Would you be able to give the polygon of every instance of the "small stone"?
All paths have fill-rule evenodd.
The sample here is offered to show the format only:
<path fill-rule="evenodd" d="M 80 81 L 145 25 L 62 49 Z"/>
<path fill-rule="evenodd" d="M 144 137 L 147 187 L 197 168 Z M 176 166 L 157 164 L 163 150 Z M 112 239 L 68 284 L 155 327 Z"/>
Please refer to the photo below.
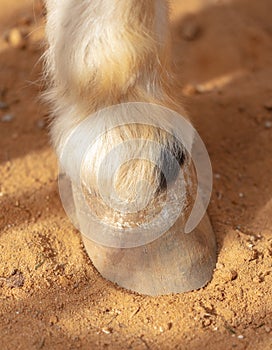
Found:
<path fill-rule="evenodd" d="M 231 276 L 231 280 L 235 280 L 238 276 L 238 273 L 234 270 L 230 270 Z"/>
<path fill-rule="evenodd" d="M 221 177 L 221 175 L 217 173 L 215 175 L 215 179 L 220 179 Z"/>
<path fill-rule="evenodd" d="M 258 251 L 259 250 L 253 249 L 252 250 L 250 261 L 257 260 L 258 259 L 260 255 Z"/>
<path fill-rule="evenodd" d="M 272 122 L 270 121 L 265 121 L 264 126 L 266 129 L 270 129 L 272 126 Z"/>
<path fill-rule="evenodd" d="M 240 192 L 239 195 L 240 198 L 243 198 L 244 197 L 244 193 Z"/>
<path fill-rule="evenodd" d="M 60 276 L 59 279 L 59 283 L 61 287 L 66 288 L 70 286 L 70 282 L 68 278 L 64 276 Z"/>
<path fill-rule="evenodd" d="M 252 249 L 254 246 L 255 245 L 251 242 L 249 242 L 246 244 L 248 248 L 252 250 Z"/>
<path fill-rule="evenodd" d="M 239 339 L 243 339 L 245 337 L 242 335 L 238 335 L 237 338 Z"/>
<path fill-rule="evenodd" d="M 22 287 L 24 284 L 24 277 L 22 272 L 16 269 L 11 273 L 11 274 L 9 278 L 7 280 L 7 286 L 11 288 L 15 288 Z"/>
<path fill-rule="evenodd" d="M 265 332 L 270 333 L 271 329 L 270 327 L 266 326 L 265 327 L 264 326 Z"/>
<path fill-rule="evenodd" d="M 102 332 L 105 334 L 107 334 L 107 335 L 112 333 L 113 331 L 113 329 L 109 327 L 105 327 L 107 328 L 102 328 Z"/>
<path fill-rule="evenodd" d="M 252 242 L 256 242 L 257 241 L 257 237 L 255 235 L 251 235 L 250 238 L 250 239 Z"/>
<path fill-rule="evenodd" d="M 56 315 L 52 315 L 49 319 L 49 324 L 52 325 L 56 324 L 58 321 L 58 319 Z"/>
<path fill-rule="evenodd" d="M 212 322 L 211 319 L 207 318 L 205 318 L 202 322 L 202 326 L 205 327 L 206 327 L 210 326 Z"/>
<path fill-rule="evenodd" d="M 260 283 L 260 280 L 258 276 L 255 277 L 251 280 L 255 283 Z"/>
<path fill-rule="evenodd" d="M 26 46 L 26 41 L 23 37 L 23 36 L 21 32 L 18 28 L 12 28 L 8 34 L 8 35 L 7 39 L 11 46 L 15 48 L 22 49 Z"/>
<path fill-rule="evenodd" d="M 225 266 L 223 263 L 217 262 L 216 265 L 216 269 L 223 269 Z"/>
<path fill-rule="evenodd" d="M 167 329 L 170 330 L 172 329 L 173 325 L 172 321 L 171 323 L 170 321 L 167 325 Z"/>
<path fill-rule="evenodd" d="M 225 282 L 229 282 L 234 280 L 236 279 L 238 275 L 236 271 L 232 270 L 225 270 L 227 271 L 222 271 L 222 276 Z"/>
<path fill-rule="evenodd" d="M 13 121 L 14 117 L 15 116 L 11 114 L 7 114 L 3 116 L 2 115 L 1 121 L 4 122 L 8 123 L 12 121 Z"/>

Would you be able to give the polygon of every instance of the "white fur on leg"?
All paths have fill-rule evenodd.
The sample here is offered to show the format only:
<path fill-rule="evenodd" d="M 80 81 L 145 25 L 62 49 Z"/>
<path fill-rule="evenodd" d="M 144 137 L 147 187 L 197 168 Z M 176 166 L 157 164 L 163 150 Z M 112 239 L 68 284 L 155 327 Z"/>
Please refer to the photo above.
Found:
<path fill-rule="evenodd" d="M 160 104 L 180 111 L 175 101 L 171 96 L 172 76 L 169 61 L 169 42 L 168 11 L 167 0 L 120 0 L 116 1 L 108 0 L 47 0 L 47 22 L 46 31 L 49 45 L 46 54 L 46 76 L 50 82 L 46 96 L 52 106 L 53 117 L 51 131 L 52 140 L 59 156 L 67 138 L 75 127 L 79 123 L 92 113 L 105 107 L 124 102 L 147 102 Z M 152 190 L 160 187 L 159 174 L 154 166 L 144 161 L 129 163 L 121 170 L 120 183 L 120 191 L 127 192 L 129 199 L 139 180 L 145 178 L 149 183 L 153 183 Z M 177 146 L 172 135 L 148 125 L 138 126 L 134 124 L 123 128 L 117 128 L 110 139 L 114 143 L 124 140 L 124 134 L 134 136 L 140 136 L 159 143 L 170 150 L 174 150 Z M 96 157 L 102 156 L 107 149 L 108 138 L 104 144 L 104 150 L 100 148 Z M 149 153 L 155 152 L 150 144 Z M 135 151 L 132 151 L 131 158 L 135 158 Z M 156 155 L 158 164 L 160 160 Z"/>

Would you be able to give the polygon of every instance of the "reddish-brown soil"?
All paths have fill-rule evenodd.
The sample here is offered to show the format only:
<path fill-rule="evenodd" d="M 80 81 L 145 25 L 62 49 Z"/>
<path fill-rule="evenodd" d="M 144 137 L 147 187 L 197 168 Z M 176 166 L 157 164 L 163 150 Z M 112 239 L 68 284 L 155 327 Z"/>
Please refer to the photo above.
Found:
<path fill-rule="evenodd" d="M 271 179 L 272 161 L 272 0 L 207 0 L 173 1 L 172 24 L 174 43 L 174 58 L 187 108 L 209 151 L 214 171 L 214 189 L 209 211 L 218 241 L 218 261 L 213 280 L 203 289 L 189 293 L 152 298 L 128 292 L 103 279 L 93 267 L 84 250 L 78 233 L 65 215 L 58 195 L 57 180 L 58 169 L 54 153 L 49 144 L 46 125 L 47 109 L 38 100 L 42 85 L 40 81 L 43 28 L 42 9 L 38 0 L 0 0 L 0 204 L 0 350 L 65 349 L 191 349 L 227 350 L 232 349 L 272 349 L 272 183 Z"/>

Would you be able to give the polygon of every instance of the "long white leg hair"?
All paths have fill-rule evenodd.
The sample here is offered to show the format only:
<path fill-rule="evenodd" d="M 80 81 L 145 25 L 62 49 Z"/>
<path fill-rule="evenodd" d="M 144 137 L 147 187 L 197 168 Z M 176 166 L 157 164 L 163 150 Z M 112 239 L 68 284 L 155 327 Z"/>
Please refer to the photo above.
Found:
<path fill-rule="evenodd" d="M 166 0 L 46 0 L 47 14 L 47 21 L 46 30 L 48 42 L 48 47 L 45 57 L 45 75 L 48 85 L 46 96 L 52 107 L 52 115 L 51 138 L 59 156 L 62 152 L 62 148 L 71 130 L 89 115 L 105 107 L 126 102 L 147 102 L 159 104 L 184 113 L 174 98 L 174 80 L 170 65 L 170 45 L 168 15 L 168 4 Z M 133 137 L 156 141 L 172 152 L 181 165 L 184 161 L 186 152 L 181 144 L 170 134 L 161 129 L 146 125 L 133 124 L 115 130 L 105 139 L 94 158 L 104 154 L 110 144 L 120 142 Z M 159 168 L 153 163 L 138 160 L 126 163 L 120 171 L 116 183 L 120 191 L 130 200 L 134 195 L 139 180 L 144 179 L 152 185 L 150 190 L 152 194 L 160 192 L 164 187 L 163 178 Z M 167 158 L 163 152 L 157 156 L 158 162 L 168 162 Z M 96 169 L 92 168 L 92 177 L 98 176 Z M 144 143 L 142 147 L 152 147 Z M 143 192 L 142 196 L 151 195 Z"/>

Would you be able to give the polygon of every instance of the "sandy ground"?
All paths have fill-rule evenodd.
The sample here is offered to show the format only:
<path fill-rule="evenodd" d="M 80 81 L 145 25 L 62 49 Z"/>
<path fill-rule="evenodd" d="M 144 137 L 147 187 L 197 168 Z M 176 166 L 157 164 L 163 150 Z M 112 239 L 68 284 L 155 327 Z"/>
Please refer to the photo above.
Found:
<path fill-rule="evenodd" d="M 38 100 L 42 85 L 40 81 L 43 29 L 42 10 L 38 1 L 24 0 L 0 0 L 0 204 L 0 349 L 66 349 L 225 349 L 272 349 L 272 299 L 271 295 L 272 271 L 272 186 L 271 177 L 272 157 L 272 4 L 271 0 L 207 0 L 173 1 L 172 26 L 174 37 L 174 57 L 187 107 L 209 151 L 214 171 L 214 189 L 209 212 L 218 240 L 218 262 L 213 279 L 205 288 L 195 292 L 153 298 L 130 293 L 103 279 L 92 266 L 82 246 L 79 235 L 66 217 L 59 199 L 57 185 L 57 162 L 48 140 L 46 124 L 47 110 Z M 24 37 L 18 40 L 18 32 L 11 28 L 18 28 Z"/>

